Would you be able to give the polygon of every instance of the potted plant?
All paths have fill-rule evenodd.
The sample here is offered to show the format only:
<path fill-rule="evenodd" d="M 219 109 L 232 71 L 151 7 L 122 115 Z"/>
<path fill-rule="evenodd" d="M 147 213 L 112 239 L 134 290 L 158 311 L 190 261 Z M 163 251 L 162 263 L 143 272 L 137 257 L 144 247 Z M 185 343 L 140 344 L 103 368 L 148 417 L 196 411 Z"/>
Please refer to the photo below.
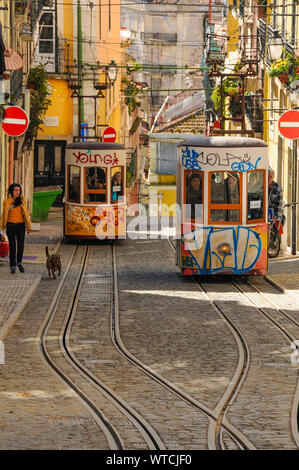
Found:
<path fill-rule="evenodd" d="M 277 76 L 283 84 L 289 81 L 290 69 L 290 68 L 292 64 L 292 58 L 291 54 L 287 53 L 285 57 L 275 60 L 268 71 L 268 76 L 273 77 Z"/>

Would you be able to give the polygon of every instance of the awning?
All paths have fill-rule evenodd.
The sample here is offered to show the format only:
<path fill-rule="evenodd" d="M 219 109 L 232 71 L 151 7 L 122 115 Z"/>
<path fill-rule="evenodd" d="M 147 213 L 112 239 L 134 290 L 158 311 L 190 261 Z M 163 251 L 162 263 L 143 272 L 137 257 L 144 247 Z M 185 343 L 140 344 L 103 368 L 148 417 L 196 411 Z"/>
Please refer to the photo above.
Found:
<path fill-rule="evenodd" d="M 10 48 L 6 49 L 5 49 L 3 55 L 4 53 L 5 69 L 8 71 L 12 71 L 17 70 L 23 67 L 24 63 L 23 64 L 23 60 L 19 54 L 14 50 Z"/>

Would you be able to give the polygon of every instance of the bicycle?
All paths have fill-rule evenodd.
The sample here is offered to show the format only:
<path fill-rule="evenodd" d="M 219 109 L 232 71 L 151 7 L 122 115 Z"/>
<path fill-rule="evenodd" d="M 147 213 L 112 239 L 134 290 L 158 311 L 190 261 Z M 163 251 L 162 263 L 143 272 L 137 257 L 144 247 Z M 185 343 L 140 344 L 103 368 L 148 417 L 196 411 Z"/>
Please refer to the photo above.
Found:
<path fill-rule="evenodd" d="M 286 219 L 285 214 L 279 219 L 272 216 L 269 208 L 269 222 L 268 243 L 268 257 L 273 258 L 277 257 L 280 251 L 281 241 L 281 236 L 283 233 L 283 227 L 285 223 Z M 298 203 L 286 203 L 283 208 L 290 207 Z"/>

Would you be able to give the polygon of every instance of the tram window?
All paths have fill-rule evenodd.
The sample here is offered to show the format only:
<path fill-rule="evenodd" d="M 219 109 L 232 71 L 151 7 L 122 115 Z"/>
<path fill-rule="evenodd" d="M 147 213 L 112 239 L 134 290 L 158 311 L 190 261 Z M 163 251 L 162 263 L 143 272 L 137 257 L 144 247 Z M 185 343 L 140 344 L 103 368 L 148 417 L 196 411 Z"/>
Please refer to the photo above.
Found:
<path fill-rule="evenodd" d="M 95 190 L 100 189 L 106 189 L 106 170 L 102 168 L 96 167 L 92 167 L 90 168 L 86 168 L 86 188 Z"/>
<path fill-rule="evenodd" d="M 211 211 L 211 216 L 210 218 L 211 222 L 239 222 L 240 220 L 240 211 L 236 209 L 223 210 L 213 209 Z"/>
<path fill-rule="evenodd" d="M 123 201 L 124 194 L 123 173 L 123 167 L 115 167 L 111 169 L 111 202 L 119 201 L 119 202 Z"/>
<path fill-rule="evenodd" d="M 240 187 L 239 174 L 234 172 L 213 172 L 211 180 L 211 204 L 240 204 Z"/>
<path fill-rule="evenodd" d="M 86 167 L 85 170 L 85 187 L 84 202 L 87 203 L 89 202 L 92 203 L 106 202 L 106 194 L 107 196 L 106 187 L 106 168 L 94 167 Z"/>
<path fill-rule="evenodd" d="M 241 173 L 233 172 L 219 171 L 221 172 L 214 172 L 210 173 L 210 190 L 209 219 L 210 223 L 239 223 L 241 219 L 241 200 L 240 196 L 241 180 Z"/>
<path fill-rule="evenodd" d="M 72 165 L 69 165 L 68 168 L 68 201 L 71 202 L 80 203 L 80 167 Z"/>
<path fill-rule="evenodd" d="M 248 182 L 247 217 L 247 221 L 255 220 L 259 220 L 264 218 L 264 179 L 265 175 L 263 170 L 257 170 L 251 172 L 247 174 Z"/>
<path fill-rule="evenodd" d="M 191 215 L 191 219 L 202 219 L 202 214 L 203 192 L 203 176 L 201 171 L 195 170 L 185 170 L 185 202 L 187 206 L 187 217 Z M 188 208 L 190 212 L 190 207 L 187 205 L 191 206 L 191 213 L 188 214 Z"/>

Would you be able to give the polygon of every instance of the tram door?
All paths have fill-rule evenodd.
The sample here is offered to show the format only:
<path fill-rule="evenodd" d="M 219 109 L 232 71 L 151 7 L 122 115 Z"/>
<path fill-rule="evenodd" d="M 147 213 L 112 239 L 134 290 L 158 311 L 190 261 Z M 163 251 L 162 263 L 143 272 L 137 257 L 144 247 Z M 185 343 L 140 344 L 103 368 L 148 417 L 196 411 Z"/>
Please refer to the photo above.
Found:
<path fill-rule="evenodd" d="M 65 153 L 66 141 L 50 140 L 52 141 L 44 140 L 35 140 L 34 157 L 34 187 L 59 186 L 63 187 L 63 193 L 59 195 L 54 203 L 54 206 L 61 206 L 64 192 L 65 164 Z"/>

